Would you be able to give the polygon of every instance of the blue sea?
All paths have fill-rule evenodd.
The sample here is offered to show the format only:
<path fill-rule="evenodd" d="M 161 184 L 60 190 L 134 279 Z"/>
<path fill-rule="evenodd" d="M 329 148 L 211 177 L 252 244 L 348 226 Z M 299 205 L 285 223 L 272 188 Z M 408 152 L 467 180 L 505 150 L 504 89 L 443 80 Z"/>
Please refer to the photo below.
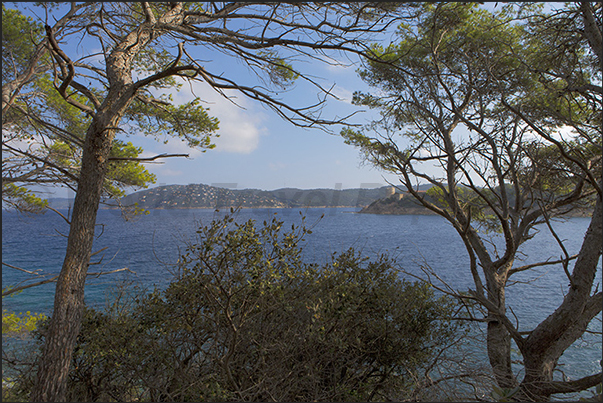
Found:
<path fill-rule="evenodd" d="M 474 288 L 468 268 L 468 256 L 460 239 L 452 227 L 442 217 L 426 215 L 385 215 L 357 214 L 355 208 L 315 208 L 311 209 L 242 209 L 236 215 L 236 221 L 256 220 L 258 224 L 276 217 L 285 222 L 284 228 L 302 224 L 302 216 L 312 232 L 303 243 L 305 261 L 324 262 L 331 254 L 353 248 L 372 258 L 385 252 L 409 273 L 422 276 L 421 267 L 430 267 L 450 286 L 463 291 Z M 149 214 L 125 220 L 119 210 L 99 210 L 94 251 L 107 248 L 92 259 L 99 263 L 90 267 L 89 272 L 100 272 L 126 268 L 133 272 L 89 278 L 86 288 L 86 304 L 100 308 L 106 303 L 108 293 L 117 281 L 133 280 L 147 287 L 165 287 L 171 279 L 173 266 L 189 240 L 194 242 L 197 228 L 227 213 L 206 209 L 183 210 L 151 210 Z M 50 211 L 42 215 L 26 215 L 8 211 L 2 211 L 2 262 L 28 270 L 39 270 L 45 274 L 59 274 L 64 256 L 68 224 L 58 215 Z M 568 281 L 562 267 L 556 265 L 542 267 L 512 276 L 513 285 L 508 288 L 507 304 L 520 321 L 520 331 L 527 331 L 548 316 L 562 300 Z M 584 339 L 574 344 L 559 361 L 564 374 L 573 379 L 599 371 L 602 355 L 600 335 L 587 334 Z M 28 311 L 48 314 L 52 312 L 54 284 L 46 284 L 3 299 L 3 308 L 19 313 Z M 541 226 L 534 238 L 523 245 L 517 266 L 549 259 L 556 260 L 563 254 L 547 227 Z M 589 223 L 590 218 L 572 218 L 553 223 L 570 255 L 578 251 Z M 3 287 L 30 280 L 32 276 L 3 265 L 2 274 Z M 491 246 L 493 251 L 502 246 L 500 237 L 493 235 Z M 601 332 L 601 316 L 591 324 L 590 330 Z M 601 288 L 601 268 L 595 281 Z"/>

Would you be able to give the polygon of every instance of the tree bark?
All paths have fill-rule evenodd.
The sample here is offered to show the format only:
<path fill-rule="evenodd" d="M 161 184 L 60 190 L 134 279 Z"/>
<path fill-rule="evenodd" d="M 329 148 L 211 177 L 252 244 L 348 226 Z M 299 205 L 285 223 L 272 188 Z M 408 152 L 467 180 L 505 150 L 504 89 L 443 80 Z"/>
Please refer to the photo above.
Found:
<path fill-rule="evenodd" d="M 603 229 L 602 204 L 600 196 L 596 203 L 591 222 L 588 228 L 572 273 L 572 284 L 562 304 L 548 317 L 535 328 L 527 339 L 525 344 L 521 350 L 524 358 L 525 376 L 520 386 L 521 397 L 531 401 L 547 401 L 553 393 L 563 393 L 564 388 L 569 390 L 577 385 L 585 386 L 582 390 L 600 383 L 600 377 L 589 378 L 591 383 L 585 381 L 573 384 L 569 381 L 565 387 L 563 382 L 553 381 L 553 370 L 564 351 L 583 335 L 589 323 L 602 309 L 603 295 L 600 291 L 591 296 L 591 292 L 602 250 L 603 238 Z"/>
<path fill-rule="evenodd" d="M 30 397 L 30 401 L 65 401 L 67 380 L 72 355 L 80 328 L 83 314 L 85 281 L 93 244 L 97 212 L 99 207 L 109 154 L 120 122 L 127 108 L 135 96 L 138 88 L 152 81 L 153 77 L 134 83 L 132 77 L 132 63 L 137 53 L 146 47 L 156 33 L 154 28 L 155 20 L 153 14 L 149 11 L 146 21 L 127 35 L 105 58 L 109 90 L 103 102 L 95 112 L 92 122 L 87 131 L 82 154 L 82 161 L 76 196 L 74 200 L 73 212 L 65 258 L 56 286 L 54 308 L 47 333 L 37 377 Z M 183 18 L 181 5 L 167 12 L 162 18 L 162 22 L 174 21 Z M 62 57 L 66 65 L 70 65 L 71 61 L 66 56 Z M 55 43 L 53 51 L 58 54 L 62 53 Z M 52 31 L 47 30 L 51 44 L 53 42 Z M 67 77 L 61 87 L 67 86 L 71 77 Z M 148 4 L 144 3 L 143 8 L 148 8 Z"/>
<path fill-rule="evenodd" d="M 494 312 L 489 309 L 487 329 L 487 349 L 489 361 L 492 368 L 496 382 L 502 388 L 512 388 L 516 386 L 516 380 L 513 374 L 511 364 L 511 335 L 500 318 L 499 313 L 504 313 L 506 305 L 505 298 L 505 276 L 501 276 L 493 274 L 487 282 L 488 294 L 489 301 L 499 308 L 499 312 Z"/>
<path fill-rule="evenodd" d="M 599 62 L 599 70 L 603 69 L 601 65 L 603 58 L 603 40 L 600 26 L 597 23 L 593 14 L 592 5 L 588 2 L 581 1 L 580 4 L 580 10 L 582 14 L 584 25 L 584 30 L 583 34 L 588 41 L 591 48 L 598 58 Z"/>
<path fill-rule="evenodd" d="M 94 231 L 108 157 L 115 133 L 115 129 L 107 129 L 108 125 L 100 123 L 98 118 L 90 125 L 85 141 L 78 189 L 74 202 L 72 219 L 65 258 L 56 288 L 53 314 L 47 333 L 35 387 L 30 397 L 30 401 L 65 401 L 66 383 L 72 355 L 82 318 L 84 305 L 84 286 L 94 238 Z"/>

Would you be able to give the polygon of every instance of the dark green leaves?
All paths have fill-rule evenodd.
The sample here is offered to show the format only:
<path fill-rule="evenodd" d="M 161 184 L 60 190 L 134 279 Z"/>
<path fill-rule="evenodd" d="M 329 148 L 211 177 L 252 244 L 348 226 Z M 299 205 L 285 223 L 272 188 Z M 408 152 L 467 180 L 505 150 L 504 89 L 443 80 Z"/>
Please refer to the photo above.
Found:
<path fill-rule="evenodd" d="M 169 99 L 158 99 L 138 100 L 134 101 L 126 117 L 136 124 L 145 135 L 160 136 L 171 136 L 183 139 L 189 146 L 204 149 L 210 149 L 214 147 L 211 143 L 211 135 L 218 130 L 218 119 L 209 115 L 206 108 L 199 104 L 201 100 L 197 98 L 189 102 L 179 105 L 172 104 Z"/>

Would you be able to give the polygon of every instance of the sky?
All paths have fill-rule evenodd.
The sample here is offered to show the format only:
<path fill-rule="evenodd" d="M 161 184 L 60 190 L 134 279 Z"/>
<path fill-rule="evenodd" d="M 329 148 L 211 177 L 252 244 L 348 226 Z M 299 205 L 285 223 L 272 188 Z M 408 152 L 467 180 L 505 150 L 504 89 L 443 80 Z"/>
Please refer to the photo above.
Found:
<path fill-rule="evenodd" d="M 209 113 L 220 120 L 219 138 L 214 139 L 216 147 L 205 152 L 190 149 L 183 143 L 174 139 L 165 144 L 136 136 L 136 143 L 144 148 L 144 157 L 162 153 L 189 153 L 191 157 L 180 159 L 172 158 L 164 160 L 162 164 L 150 164 L 146 167 L 157 176 L 157 184 L 187 184 L 191 183 L 220 184 L 238 188 L 255 188 L 269 190 L 285 187 L 310 188 L 349 188 L 382 186 L 386 184 L 382 172 L 364 162 L 357 149 L 345 144 L 342 138 L 337 135 L 343 126 L 338 125 L 331 128 L 335 134 L 330 134 L 318 129 L 299 128 L 286 121 L 271 110 L 234 92 L 228 94 L 236 97 L 237 106 L 220 96 L 203 83 L 195 83 L 193 92 L 202 97 L 210 109 Z M 352 91 L 367 88 L 357 75 L 354 67 L 335 67 L 315 62 L 301 67 L 304 71 L 321 78 L 321 83 L 328 87 L 335 85 L 333 90 L 342 100 L 330 99 L 323 109 L 323 118 L 332 118 L 358 112 L 350 121 L 359 124 L 368 123 L 375 111 L 365 111 L 351 104 Z M 303 83 L 296 83 L 283 94 L 278 94 L 294 105 L 302 107 L 316 103 L 317 90 Z M 220 67 L 229 71 L 230 77 L 242 77 L 251 73 L 238 62 L 233 66 L 232 60 L 219 60 Z M 174 98 L 183 101 L 190 100 L 192 95 L 186 88 Z"/>
<path fill-rule="evenodd" d="M 387 181 L 398 181 L 394 176 L 386 176 L 382 171 L 364 162 L 360 152 L 343 141 L 337 134 L 344 126 L 332 126 L 333 135 L 320 130 L 296 127 L 262 105 L 234 92 L 227 94 L 236 97 L 237 106 L 224 98 L 203 83 L 196 83 L 190 86 L 187 82 L 179 93 L 173 93 L 176 103 L 188 101 L 198 95 L 210 110 L 210 114 L 220 120 L 219 137 L 214 140 L 216 147 L 205 152 L 193 149 L 177 139 L 168 139 L 167 143 L 135 133 L 121 134 L 117 137 L 144 148 L 143 158 L 165 153 L 189 153 L 189 158 L 167 158 L 158 163 L 145 164 L 146 168 L 156 176 L 156 183 L 150 187 L 173 184 L 190 184 L 197 183 L 241 189 L 248 188 L 271 190 L 285 187 L 306 188 L 369 188 L 387 185 Z M 359 78 L 356 65 L 335 66 L 315 61 L 301 61 L 295 64 L 304 74 L 309 74 L 327 89 L 333 86 L 333 91 L 341 100 L 330 99 L 323 108 L 322 117 L 328 119 L 356 113 L 350 121 L 356 124 L 366 124 L 378 114 L 350 104 L 353 91 L 369 89 Z M 248 83 L 252 73 L 241 61 L 216 53 L 202 54 L 212 72 L 222 72 L 232 78 L 243 79 Z M 279 95 L 286 101 L 300 107 L 316 104 L 318 90 L 298 80 L 295 84 Z M 61 44 L 73 60 L 85 52 L 93 53 L 100 50 L 98 43 L 77 42 Z M 33 15 L 32 3 L 21 3 L 18 7 L 27 15 Z M 65 189 L 55 192 L 57 197 L 64 197 L 63 192 L 71 192 Z M 38 9 L 37 18 L 45 16 Z"/>
<path fill-rule="evenodd" d="M 339 125 L 331 127 L 332 135 L 321 130 L 296 127 L 262 105 L 234 92 L 227 95 L 235 97 L 238 107 L 215 92 L 206 84 L 198 82 L 191 85 L 185 83 L 180 92 L 172 94 L 177 103 L 186 102 L 199 95 L 211 114 L 220 120 L 219 137 L 214 140 L 216 147 L 205 152 L 190 148 L 178 139 L 168 139 L 167 143 L 132 132 L 120 133 L 118 137 L 144 149 L 143 158 L 165 153 L 188 153 L 189 158 L 167 158 L 158 163 L 144 164 L 156 177 L 156 182 L 149 187 L 176 184 L 205 184 L 240 189 L 250 188 L 270 190 L 286 187 L 307 189 L 316 188 L 369 188 L 399 183 L 397 176 L 386 173 L 365 162 L 357 149 L 345 143 L 337 134 L 345 126 Z M 358 65 L 349 63 L 341 56 L 344 65 L 332 65 L 315 61 L 297 61 L 294 66 L 304 73 L 310 75 L 325 88 L 330 88 L 340 99 L 328 99 L 320 116 L 325 119 L 333 119 L 356 113 L 349 121 L 355 124 L 365 124 L 378 117 L 378 112 L 350 104 L 355 90 L 372 91 L 360 78 L 357 71 Z M 253 84 L 252 72 L 241 61 L 218 53 L 207 52 L 202 55 L 208 70 Z M 299 80 L 295 84 L 279 95 L 285 101 L 297 107 L 303 107 L 317 103 L 317 89 Z M 100 46 L 96 41 L 61 44 L 74 60 L 86 52 L 93 53 L 100 51 Z M 19 7 L 26 15 L 33 15 L 32 3 L 20 3 Z M 70 191 L 65 189 L 55 192 L 56 197 L 71 196 Z M 45 15 L 38 10 L 37 17 L 43 19 Z"/>

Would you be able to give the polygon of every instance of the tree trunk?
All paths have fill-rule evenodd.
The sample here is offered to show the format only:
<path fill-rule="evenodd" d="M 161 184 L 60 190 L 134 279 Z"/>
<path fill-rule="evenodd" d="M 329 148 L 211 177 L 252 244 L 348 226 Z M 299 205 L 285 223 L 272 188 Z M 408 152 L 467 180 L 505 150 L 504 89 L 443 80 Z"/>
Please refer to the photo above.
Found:
<path fill-rule="evenodd" d="M 512 388 L 516 386 L 516 381 L 513 375 L 511 365 L 511 337 L 508 331 L 496 312 L 489 311 L 488 317 L 487 334 L 487 349 L 489 361 L 494 373 L 495 379 L 500 388 Z M 505 282 L 501 276 L 493 274 L 494 279 L 487 282 L 488 292 L 488 298 L 495 306 L 499 307 L 500 312 L 505 312 Z"/>
<path fill-rule="evenodd" d="M 603 296 L 600 291 L 591 296 L 592 288 L 601 254 L 603 235 L 602 221 L 603 217 L 601 197 L 599 197 L 595 205 L 591 222 L 587 231 L 571 277 L 571 284 L 562 304 L 548 317 L 533 330 L 522 349 L 522 353 L 524 358 L 525 376 L 520 386 L 521 399 L 529 401 L 547 401 L 553 393 L 566 393 L 580 391 L 596 385 L 601 382 L 601 376 L 586 377 L 581 380 L 570 382 L 554 382 L 553 377 L 553 371 L 561 355 L 577 340 L 583 335 L 592 319 L 601 312 Z"/>
<path fill-rule="evenodd" d="M 545 359 L 544 357 L 537 355 L 530 355 L 524 358 L 524 367 L 526 373 L 520 387 L 519 393 L 514 397 L 522 401 L 549 401 L 550 395 L 542 388 L 553 380 L 553 371 L 557 364 L 558 358 L 549 357 Z"/>
<path fill-rule="evenodd" d="M 170 75 L 165 70 L 134 84 L 132 80 L 132 63 L 138 52 L 145 48 L 158 32 L 155 26 L 157 22 L 146 2 L 143 6 L 146 14 L 146 21 L 123 38 L 105 58 L 107 77 L 109 84 L 107 95 L 95 113 L 94 118 L 87 131 L 83 150 L 80 174 L 68 240 L 66 255 L 56 288 L 53 316 L 50 321 L 36 381 L 30 397 L 30 401 L 65 401 L 66 385 L 70 365 L 83 314 L 85 281 L 93 244 L 95 223 L 105 177 L 107 162 L 115 134 L 123 115 L 140 87 Z M 184 16 L 181 4 L 161 16 L 161 23 L 174 23 L 183 21 Z M 71 62 L 64 58 L 66 64 Z"/>
<path fill-rule="evenodd" d="M 30 399 L 32 401 L 65 401 L 66 384 L 73 351 L 81 323 L 84 305 L 84 286 L 93 243 L 97 211 L 99 206 L 105 174 L 107 160 L 115 133 L 114 129 L 105 129 L 116 125 L 101 123 L 103 119 L 97 116 L 88 129 L 82 157 L 82 163 L 77 192 L 74 202 L 72 218 L 65 257 L 61 272 L 56 285 L 54 308 L 47 333 L 37 377 Z"/>

